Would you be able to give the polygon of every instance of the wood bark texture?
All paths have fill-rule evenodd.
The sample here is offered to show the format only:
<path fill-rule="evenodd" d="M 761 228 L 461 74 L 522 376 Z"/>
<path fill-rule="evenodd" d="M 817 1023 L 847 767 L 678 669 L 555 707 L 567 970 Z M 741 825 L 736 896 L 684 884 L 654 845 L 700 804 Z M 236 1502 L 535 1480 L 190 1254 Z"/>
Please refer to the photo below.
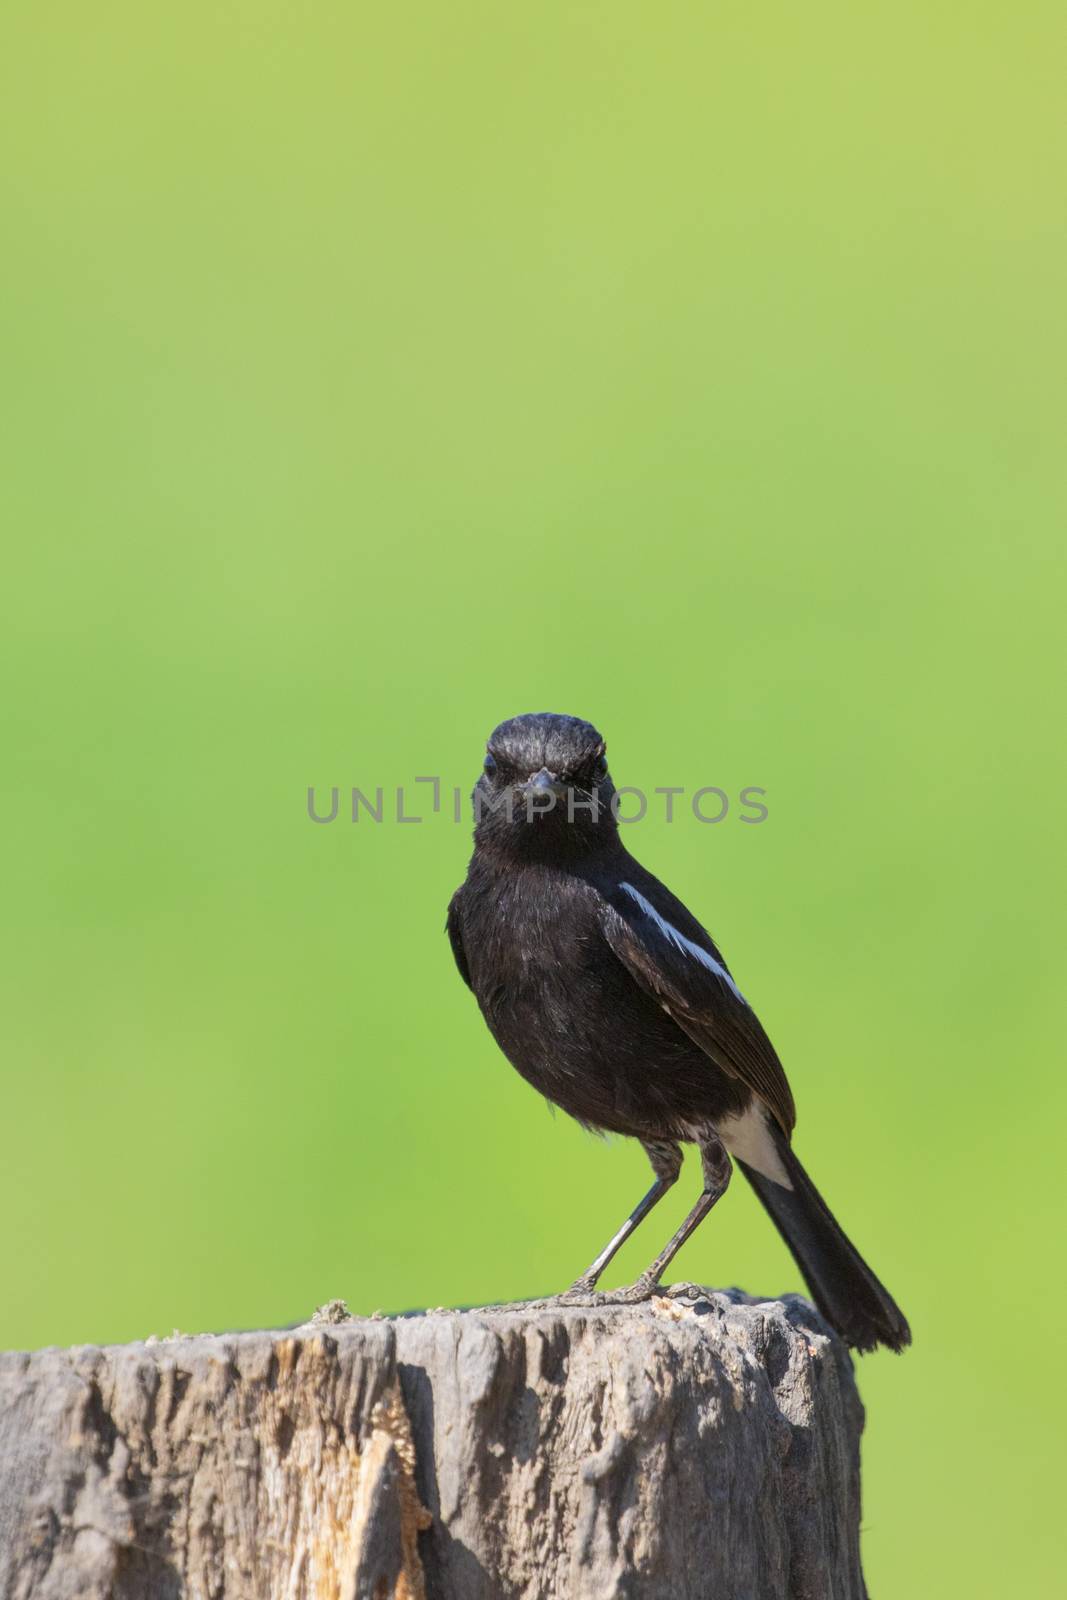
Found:
<path fill-rule="evenodd" d="M 641 1305 L 566 1307 L 546 1303 L 395 1318 L 348 1319 L 336 1308 L 290 1330 L 181 1337 L 111 1348 L 52 1349 L 0 1356 L 0 1597 L 10 1600 L 632 1600 L 864 1600 L 859 1555 L 859 1443 L 863 1416 L 847 1352 L 803 1299 L 766 1302 L 685 1285 Z"/>

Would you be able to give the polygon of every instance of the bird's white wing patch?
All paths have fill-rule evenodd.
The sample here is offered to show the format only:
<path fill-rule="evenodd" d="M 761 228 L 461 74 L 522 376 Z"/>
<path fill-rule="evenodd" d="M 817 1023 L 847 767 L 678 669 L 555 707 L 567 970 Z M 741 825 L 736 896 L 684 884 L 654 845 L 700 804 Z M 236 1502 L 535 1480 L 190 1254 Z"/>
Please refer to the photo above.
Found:
<path fill-rule="evenodd" d="M 762 1102 L 755 1095 L 748 1109 L 742 1115 L 721 1119 L 716 1126 L 716 1131 L 728 1151 L 764 1176 L 788 1189 L 794 1188 L 776 1147 Z"/>
<path fill-rule="evenodd" d="M 709 953 L 684 935 L 662 916 L 648 899 L 627 882 L 622 882 L 620 886 L 635 902 L 646 916 L 656 925 L 661 933 L 681 952 L 699 962 L 723 981 L 743 1004 L 748 1005 L 727 969 Z"/>

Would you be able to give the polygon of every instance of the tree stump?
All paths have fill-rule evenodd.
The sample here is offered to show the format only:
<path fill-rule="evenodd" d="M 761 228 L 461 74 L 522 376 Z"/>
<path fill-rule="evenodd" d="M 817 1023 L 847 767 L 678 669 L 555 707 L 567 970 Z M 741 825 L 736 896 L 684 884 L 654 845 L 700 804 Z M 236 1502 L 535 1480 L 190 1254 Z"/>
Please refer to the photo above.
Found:
<path fill-rule="evenodd" d="M 658 1600 L 864 1600 L 859 1554 L 859 1441 L 863 1417 L 847 1352 L 804 1300 L 764 1301 L 684 1285 L 638 1306 L 561 1307 L 553 1303 L 353 1320 L 334 1308 L 291 1330 L 153 1340 L 123 1347 L 56 1349 L 0 1356 L 0 1594 L 7 1600 Z"/>

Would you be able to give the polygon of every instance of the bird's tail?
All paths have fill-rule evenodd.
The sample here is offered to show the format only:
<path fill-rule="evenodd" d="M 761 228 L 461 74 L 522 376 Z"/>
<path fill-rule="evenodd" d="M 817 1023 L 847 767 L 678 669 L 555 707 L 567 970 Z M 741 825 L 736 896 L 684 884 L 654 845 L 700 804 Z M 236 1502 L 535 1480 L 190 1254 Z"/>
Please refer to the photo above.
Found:
<path fill-rule="evenodd" d="M 826 1320 L 855 1350 L 868 1351 L 881 1344 L 900 1352 L 912 1340 L 908 1323 L 896 1303 L 843 1232 L 794 1153 L 786 1136 L 774 1127 L 775 1143 L 793 1188 L 786 1187 L 734 1157 L 785 1240 L 806 1281 L 815 1304 Z"/>

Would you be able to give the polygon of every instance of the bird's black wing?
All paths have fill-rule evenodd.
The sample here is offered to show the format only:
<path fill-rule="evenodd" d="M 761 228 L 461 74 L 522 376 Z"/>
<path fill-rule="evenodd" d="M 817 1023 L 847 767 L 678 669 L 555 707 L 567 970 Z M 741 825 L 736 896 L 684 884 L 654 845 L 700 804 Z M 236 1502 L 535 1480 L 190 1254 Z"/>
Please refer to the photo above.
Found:
<path fill-rule="evenodd" d="M 748 1085 L 766 1104 L 788 1136 L 796 1121 L 794 1100 L 777 1054 L 707 933 L 658 881 L 641 871 L 640 888 L 625 881 L 602 890 L 601 926 L 608 944 L 635 981 L 667 1010 L 674 1021 L 720 1068 Z"/>
<path fill-rule="evenodd" d="M 471 976 L 463 944 L 458 904 L 462 889 L 458 889 L 455 893 L 449 903 L 447 915 L 446 927 L 455 961 L 460 974 L 467 986 L 472 988 Z"/>

